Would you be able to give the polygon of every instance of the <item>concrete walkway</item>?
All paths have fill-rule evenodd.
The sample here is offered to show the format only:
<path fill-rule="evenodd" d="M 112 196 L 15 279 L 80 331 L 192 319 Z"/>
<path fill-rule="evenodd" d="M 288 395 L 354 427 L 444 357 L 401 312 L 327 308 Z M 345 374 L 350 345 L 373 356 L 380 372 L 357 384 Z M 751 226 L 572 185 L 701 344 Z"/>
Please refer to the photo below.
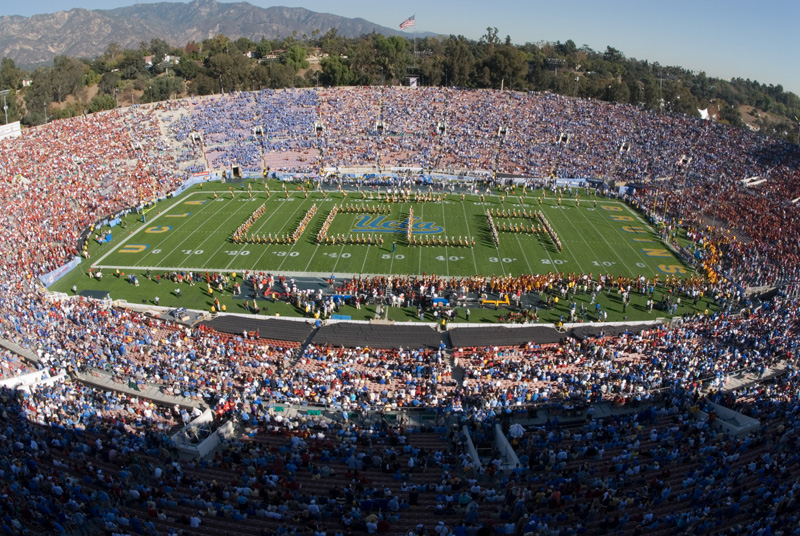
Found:
<path fill-rule="evenodd" d="M 0 338 L 0 347 L 4 348 L 16 354 L 33 363 L 38 364 L 40 361 L 39 356 L 34 352 L 28 349 L 24 348 L 13 342 L 5 339 Z"/>
<path fill-rule="evenodd" d="M 161 405 L 172 406 L 177 405 L 187 408 L 193 408 L 206 409 L 207 405 L 201 400 L 194 400 L 188 397 L 170 395 L 163 392 L 161 385 L 151 385 L 145 384 L 141 389 L 135 389 L 124 383 L 115 382 L 110 373 L 95 369 L 90 372 L 81 372 L 75 373 L 75 378 L 81 382 L 101 389 L 124 393 L 133 396 L 150 400 Z M 0 338 L 0 347 L 10 351 L 33 363 L 39 363 L 40 359 L 36 353 L 8 340 Z"/>
<path fill-rule="evenodd" d="M 783 361 L 765 370 L 763 374 L 751 373 L 745 373 L 739 374 L 726 378 L 726 379 L 720 391 L 725 392 L 736 391 L 773 378 L 786 373 L 788 369 L 788 364 Z"/>
<path fill-rule="evenodd" d="M 97 370 L 93 370 L 90 372 L 79 372 L 75 373 L 76 379 L 82 383 L 106 390 L 114 391 L 137 397 L 151 400 L 161 405 L 173 406 L 177 404 L 183 407 L 206 409 L 206 404 L 201 400 L 194 400 L 188 397 L 170 395 L 163 392 L 161 386 L 146 384 L 137 389 L 132 388 L 126 383 L 122 383 L 114 381 L 111 375 L 103 371 Z"/>

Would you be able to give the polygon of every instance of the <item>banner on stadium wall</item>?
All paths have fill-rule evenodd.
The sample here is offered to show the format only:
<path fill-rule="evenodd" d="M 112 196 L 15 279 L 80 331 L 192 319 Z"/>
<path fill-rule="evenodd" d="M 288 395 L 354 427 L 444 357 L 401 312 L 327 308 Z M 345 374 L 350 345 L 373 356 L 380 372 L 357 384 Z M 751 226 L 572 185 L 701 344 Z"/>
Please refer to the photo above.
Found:
<path fill-rule="evenodd" d="M 82 262 L 82 258 L 76 255 L 70 262 L 50 272 L 39 277 L 43 284 L 48 287 L 63 277 Z"/>
<path fill-rule="evenodd" d="M 587 187 L 587 179 L 571 179 L 559 178 L 554 181 L 556 186 L 563 187 Z"/>
<path fill-rule="evenodd" d="M 21 129 L 20 122 L 18 121 L 6 125 L 0 126 L 0 141 L 8 138 L 15 138 L 21 136 Z"/>
<path fill-rule="evenodd" d="M 282 181 L 291 181 L 297 179 L 315 179 L 319 176 L 315 173 L 302 173 L 280 172 L 273 172 L 269 175 L 272 177 Z"/>
<path fill-rule="evenodd" d="M 193 173 L 182 185 L 169 194 L 173 197 L 180 195 L 189 188 L 194 185 L 213 180 L 219 180 L 219 176 L 213 173 L 205 172 Z"/>

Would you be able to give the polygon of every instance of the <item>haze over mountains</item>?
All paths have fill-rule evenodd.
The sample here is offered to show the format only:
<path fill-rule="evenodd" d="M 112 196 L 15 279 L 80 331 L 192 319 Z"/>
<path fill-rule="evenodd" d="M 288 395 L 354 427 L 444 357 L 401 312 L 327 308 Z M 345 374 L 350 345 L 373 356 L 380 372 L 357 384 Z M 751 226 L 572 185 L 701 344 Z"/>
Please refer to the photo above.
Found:
<path fill-rule="evenodd" d="M 188 3 L 169 2 L 149 4 L 141 4 L 109 10 L 95 10 L 77 9 L 28 17 L 18 16 L 0 16 L 0 57 L 9 57 L 19 64 L 28 65 L 51 61 L 56 55 L 67 55 L 73 57 L 93 57 L 101 54 L 110 43 L 115 42 L 125 48 L 137 48 L 140 42 L 160 37 L 173 45 L 182 46 L 191 41 L 201 41 L 221 33 L 232 39 L 244 37 L 257 41 L 263 36 L 269 39 L 291 35 L 296 31 L 298 37 L 320 29 L 323 34 L 334 27 L 341 36 L 354 37 L 373 32 L 389 35 L 404 35 L 398 30 L 381 26 L 359 18 L 350 18 L 298 8 L 276 7 L 262 8 L 245 2 L 235 3 L 218 3 L 214 0 L 196 0 Z"/>

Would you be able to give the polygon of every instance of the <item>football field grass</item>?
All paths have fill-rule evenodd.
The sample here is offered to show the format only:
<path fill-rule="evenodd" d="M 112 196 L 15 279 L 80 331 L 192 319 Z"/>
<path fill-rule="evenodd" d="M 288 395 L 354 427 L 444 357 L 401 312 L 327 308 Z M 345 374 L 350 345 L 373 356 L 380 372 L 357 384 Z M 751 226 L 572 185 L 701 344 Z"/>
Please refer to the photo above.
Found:
<path fill-rule="evenodd" d="M 89 258 L 49 288 L 70 294 L 88 291 L 133 303 L 210 310 L 216 305 L 231 313 L 252 314 L 246 298 L 226 292 L 207 292 L 205 284 L 192 286 L 169 281 L 174 272 L 227 273 L 240 282 L 244 271 L 300 277 L 316 289 L 333 290 L 325 282 L 333 273 L 339 282 L 352 276 L 380 274 L 460 276 L 561 272 L 640 276 L 689 274 L 691 270 L 678 259 L 637 211 L 620 201 L 580 191 L 579 204 L 574 193 L 562 198 L 560 205 L 553 193 L 515 191 L 512 195 L 466 195 L 419 191 L 427 200 L 415 199 L 387 202 L 385 188 L 360 191 L 303 191 L 301 187 L 269 181 L 270 195 L 261 181 L 237 186 L 211 182 L 153 206 L 143 213 L 124 216 L 119 226 L 96 229 L 98 238 L 110 231 L 111 239 L 98 241 L 91 233 L 88 245 Z M 602 293 L 596 297 L 609 321 L 652 320 L 670 313 L 646 307 L 646 295 L 633 294 L 626 310 L 618 293 Z M 508 321 L 508 310 L 473 304 L 470 323 Z M 292 303 L 261 299 L 261 315 L 304 316 Z M 357 321 L 377 317 L 376 303 L 359 308 L 344 304 L 338 313 Z M 558 322 L 569 316 L 567 299 L 553 307 L 539 310 L 539 322 Z M 383 314 L 398 322 L 420 321 L 416 308 L 389 307 Z M 695 314 L 716 309 L 709 296 L 697 303 L 683 302 L 675 314 Z M 579 292 L 573 299 L 593 312 L 592 294 Z M 434 322 L 433 311 L 424 311 L 422 321 Z M 458 309 L 458 322 L 468 321 L 465 310 Z M 90 270 L 103 272 L 104 278 L 89 277 Z M 496 244 L 487 211 L 498 233 Z M 410 239 L 418 245 L 409 245 L 408 221 L 412 224 Z M 293 235 L 298 239 L 290 243 L 278 243 Z M 594 313 L 584 316 L 583 321 L 597 320 Z M 656 302 L 667 291 L 663 289 L 655 294 Z M 541 232 L 546 222 L 553 234 Z M 136 286 L 128 277 L 137 276 Z"/>
<path fill-rule="evenodd" d="M 282 185 L 271 182 L 269 197 L 263 183 L 252 183 L 252 196 L 245 185 L 206 185 L 162 202 L 142 216 L 126 219 L 126 228 L 113 228 L 111 242 L 90 245 L 91 265 L 106 270 L 136 271 L 269 272 L 281 274 L 344 277 L 355 274 L 437 274 L 441 276 L 512 275 L 553 271 L 631 276 L 689 273 L 690 269 L 672 253 L 642 216 L 622 201 L 591 196 L 581 190 L 580 196 L 557 198 L 551 193 L 517 191 L 514 195 L 469 195 L 420 192 L 428 200 L 415 199 L 415 190 L 409 198 L 387 202 L 380 189 L 363 192 L 305 192 L 293 184 L 284 192 Z M 305 225 L 294 243 L 279 243 L 298 230 L 305 218 Z M 249 218 L 253 220 L 237 242 L 232 237 Z M 407 225 L 413 213 L 411 238 L 425 245 L 409 245 Z M 329 243 L 318 243 L 317 238 L 327 220 L 325 232 Z M 494 241 L 487 212 L 491 213 L 499 241 Z M 554 233 L 543 232 L 545 220 Z M 553 237 L 562 243 L 560 251 Z"/>

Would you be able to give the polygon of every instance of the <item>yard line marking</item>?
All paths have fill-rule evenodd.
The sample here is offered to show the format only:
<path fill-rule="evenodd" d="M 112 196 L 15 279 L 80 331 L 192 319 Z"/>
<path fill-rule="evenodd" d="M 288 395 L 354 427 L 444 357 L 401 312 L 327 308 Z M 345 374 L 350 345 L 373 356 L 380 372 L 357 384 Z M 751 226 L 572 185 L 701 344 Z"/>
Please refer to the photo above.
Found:
<path fill-rule="evenodd" d="M 367 244 L 367 249 L 364 255 L 361 270 L 361 272 L 363 272 L 366 265 L 366 262 L 369 254 L 369 250 L 372 246 L 372 244 Z"/>
<path fill-rule="evenodd" d="M 421 245 L 418 249 L 418 272 L 422 273 L 422 263 L 423 251 L 424 247 L 422 246 Z M 421 203 L 420 206 L 420 218 L 422 218 L 424 213 L 424 207 L 425 203 Z"/>
<path fill-rule="evenodd" d="M 202 211 L 209 207 L 217 205 L 216 211 L 208 216 L 181 241 L 167 253 L 165 253 L 164 258 L 167 258 L 171 255 L 180 250 L 184 243 L 197 235 L 204 226 L 210 223 L 215 223 L 217 220 L 217 216 L 227 208 L 225 202 L 215 203 L 214 200 L 210 200 L 211 202 L 204 204 L 199 211 Z M 193 251 L 203 249 L 198 246 L 203 244 L 202 243 L 193 247 Z M 210 230 L 208 231 L 201 231 L 207 233 L 209 238 L 214 231 Z M 237 212 L 235 210 L 226 220 L 230 218 L 230 217 Z M 188 222 L 180 227 L 183 229 Z M 209 257 L 205 255 L 206 263 Z M 194 216 L 190 219 L 193 220 Z M 207 237 L 203 242 L 208 239 Z"/>
<path fill-rule="evenodd" d="M 342 256 L 343 251 L 347 244 L 343 243 L 336 258 L 336 260 L 331 272 L 335 274 L 338 263 Z M 348 235 L 351 234 L 357 218 L 353 218 L 349 227 Z M 287 259 L 283 259 L 285 260 L 281 264 L 281 268 L 283 263 Z"/>
<path fill-rule="evenodd" d="M 241 268 L 227 270 L 221 267 L 188 267 L 184 266 L 178 267 L 150 266 L 109 265 L 108 265 L 96 266 L 101 269 L 140 270 L 145 270 L 149 269 L 153 270 L 174 271 L 188 271 L 201 272 L 206 270 L 220 273 L 243 272 Z M 320 278 L 327 279 L 331 276 L 331 271 L 321 272 L 280 271 L 280 275 L 287 277 L 297 277 Z M 395 277 L 399 274 L 384 272 L 371 272 L 360 274 L 364 277 Z M 403 274 L 404 277 L 407 276 L 411 278 L 421 278 L 423 274 Z M 272 272 L 277 274 L 277 271 Z"/>
<path fill-rule="evenodd" d="M 392 269 L 395 258 L 395 252 L 393 251 L 391 255 L 390 262 L 389 272 L 393 274 L 393 269 Z M 401 212 L 399 213 L 403 214 L 404 212 L 404 207 L 401 207 Z M 420 258 L 420 270 L 421 268 L 421 256 Z"/>
<path fill-rule="evenodd" d="M 463 213 L 464 213 L 467 231 L 468 234 L 467 239 L 474 238 L 470 229 L 469 224 L 469 218 L 467 214 L 465 206 L 466 204 L 466 197 L 465 201 L 461 203 Z M 479 273 L 478 269 L 475 254 L 475 246 L 468 248 L 471 252 L 473 263 L 475 270 L 475 274 Z"/>
<path fill-rule="evenodd" d="M 598 258 L 596 253 L 589 241 L 587 241 L 582 232 L 574 224 L 571 217 L 567 217 L 566 220 L 573 228 L 576 236 L 580 237 L 583 242 L 595 258 Z M 563 240 L 563 246 L 565 250 L 567 250 L 572 257 L 579 270 L 583 273 L 588 273 L 592 270 L 586 270 L 580 263 L 576 255 L 574 255 L 569 247 L 569 240 Z M 588 222 L 588 218 L 584 217 Z"/>
<path fill-rule="evenodd" d="M 300 213 L 304 217 L 307 212 L 313 205 L 317 204 L 311 197 L 302 199 L 297 211 L 295 209 L 294 215 L 299 217 Z M 279 269 L 287 259 L 291 258 L 289 254 L 293 252 L 296 246 L 298 246 L 302 241 L 307 232 L 311 232 L 309 229 L 311 222 L 310 220 L 305 229 L 298 238 L 297 242 L 291 245 L 289 250 L 280 265 Z M 319 205 L 317 211 L 311 219 L 314 220 L 319 214 Z M 292 230 L 294 227 L 290 227 Z"/>
<path fill-rule="evenodd" d="M 528 272 L 531 273 L 535 273 L 533 269 L 528 261 L 527 256 L 525 253 L 525 249 L 522 244 L 520 238 L 519 233 L 515 233 L 515 236 L 521 251 L 524 259 L 528 267 Z"/>
<path fill-rule="evenodd" d="M 503 275 L 506 275 L 504 264 L 502 261 L 502 256 L 499 251 L 499 247 L 497 245 L 493 245 L 496 252 L 499 263 L 503 271 Z M 486 218 L 486 202 L 482 202 L 481 204 L 483 208 L 483 217 Z M 490 238 L 494 243 L 491 233 L 491 229 L 489 226 L 489 232 Z M 487 226 L 489 225 L 487 217 Z M 498 234 L 499 237 L 499 231 Z M 498 196 L 493 196 L 496 197 Z"/>
<path fill-rule="evenodd" d="M 309 209 L 311 205 L 309 205 L 309 208 L 303 208 L 307 201 L 311 201 L 313 206 L 313 200 L 307 199 L 303 199 L 301 203 L 293 204 L 297 208 L 293 211 L 292 218 L 288 219 L 286 224 L 281 228 L 282 232 L 285 228 L 288 235 L 288 230 L 295 229 L 293 221 L 298 221 L 297 219 L 302 213 L 303 217 Z M 295 244 L 289 244 L 289 249 L 278 266 L 278 270 L 280 270 L 286 261 L 291 258 L 290 254 L 301 241 L 302 236 L 305 234 L 305 229 Z M 302 217 L 298 220 L 302 222 Z M 306 230 L 309 228 L 306 225 Z"/>
<path fill-rule="evenodd" d="M 449 254 L 447 245 L 445 245 L 445 256 L 444 254 L 446 264 L 447 276 L 450 276 L 449 265 Z M 445 212 L 444 207 L 444 203 L 441 203 L 442 214 L 443 218 L 443 227 L 446 233 L 447 229 Z M 445 241 L 448 235 L 445 234 Z"/>
<path fill-rule="evenodd" d="M 626 207 L 626 209 L 641 221 L 646 229 L 650 234 L 645 234 L 644 237 L 651 238 L 655 244 L 661 245 L 670 252 L 671 255 L 670 260 L 676 260 L 682 264 L 685 265 L 682 259 L 675 255 L 670 247 L 669 247 L 661 240 L 659 235 L 655 231 L 646 221 L 642 220 L 638 212 Z M 626 243 L 637 255 L 640 251 L 631 247 L 630 244 L 629 237 L 622 234 L 618 227 L 615 227 L 615 231 L 622 241 Z M 641 260 L 649 269 L 653 269 L 646 258 Z M 658 273 L 654 271 L 654 275 L 658 275 Z M 690 266 L 689 270 L 694 271 Z M 639 269 L 639 273 L 641 273 L 641 269 Z"/>
<path fill-rule="evenodd" d="M 166 209 L 160 213 L 156 214 L 149 222 L 151 223 L 163 216 L 167 212 L 171 210 L 180 204 L 185 202 L 185 199 L 180 199 L 171 205 Z M 120 242 L 119 247 L 123 246 L 137 235 L 151 226 L 143 225 L 142 227 L 131 233 Z M 111 249 L 105 254 L 96 260 L 91 266 L 98 265 L 107 257 L 113 253 L 117 252 L 119 248 L 116 247 Z M 158 248 L 152 248 L 139 260 L 142 261 L 149 255 L 152 250 Z M 203 194 L 208 192 L 201 192 L 192 192 L 188 195 Z M 206 207 L 201 207 L 196 214 L 198 214 Z"/>
<path fill-rule="evenodd" d="M 598 233 L 606 244 L 611 253 L 617 257 L 625 267 L 628 272 L 629 273 L 634 275 L 635 271 L 631 271 L 630 266 L 618 251 L 617 248 L 612 247 L 608 241 L 603 233 Z M 591 223 L 586 215 L 579 211 L 581 215 L 587 223 L 587 226 L 591 226 Z M 570 223 L 575 227 L 574 222 L 573 224 L 570 218 Z M 588 273 L 588 271 L 584 269 L 583 273 Z M 596 257 L 596 254 L 593 250 L 592 252 Z M 599 261 L 602 259 L 595 259 Z"/>
<path fill-rule="evenodd" d="M 316 243 L 313 253 L 310 256 L 305 268 L 305 271 L 307 271 L 311 263 L 316 257 L 320 247 L 320 243 Z M 316 236 L 315 238 L 315 243 L 316 241 Z M 310 226 L 310 221 L 309 224 Z"/>
<path fill-rule="evenodd" d="M 264 226 L 277 214 L 278 210 L 273 210 L 268 217 L 264 218 L 263 219 L 257 229 L 250 234 L 258 234 L 258 231 L 261 231 Z M 229 266 L 240 257 L 239 253 L 249 246 L 256 245 L 264 245 L 262 244 L 250 244 L 246 242 L 242 244 L 237 253 L 231 260 L 226 267 L 226 269 L 231 267 Z M 258 260 L 263 256 L 265 252 L 262 252 Z M 235 248 L 236 245 L 231 246 Z M 259 218 L 260 221 L 263 218 Z M 266 205 L 266 201 L 264 204 Z"/>
<path fill-rule="evenodd" d="M 253 264 L 249 269 L 253 271 L 256 271 L 261 259 L 271 251 L 273 245 L 278 246 L 282 244 L 267 244 L 263 251 L 253 262 Z M 268 219 L 261 223 L 258 229 L 260 231 L 268 224 L 270 219 L 281 212 L 280 208 L 286 205 L 286 203 L 280 203 L 277 199 L 272 202 L 277 203 L 277 205 L 271 213 Z M 297 209 L 295 209 L 290 216 L 275 235 L 280 236 L 286 227 L 297 214 Z M 266 201 L 271 202 L 271 198 Z"/>
<path fill-rule="evenodd" d="M 220 222 L 214 217 L 208 219 L 199 227 L 203 227 L 207 223 L 213 223 L 217 230 L 235 216 L 240 215 L 240 211 L 234 209 L 226 219 Z M 195 245 L 194 250 L 203 250 L 203 246 L 217 231 L 211 231 L 206 238 L 202 240 L 199 244 Z M 176 250 L 180 251 L 180 246 L 187 240 L 193 236 L 195 236 L 198 228 L 178 244 L 167 256 L 172 255 Z M 205 257 L 207 261 L 213 258 L 227 243 L 227 239 L 223 239 L 221 244 L 214 253 Z M 221 213 L 227 208 L 229 203 L 236 202 L 231 199 L 228 203 L 222 202 L 218 202 L 221 206 L 214 215 L 215 216 Z M 184 255 L 185 259 L 189 257 L 189 255 Z"/>

